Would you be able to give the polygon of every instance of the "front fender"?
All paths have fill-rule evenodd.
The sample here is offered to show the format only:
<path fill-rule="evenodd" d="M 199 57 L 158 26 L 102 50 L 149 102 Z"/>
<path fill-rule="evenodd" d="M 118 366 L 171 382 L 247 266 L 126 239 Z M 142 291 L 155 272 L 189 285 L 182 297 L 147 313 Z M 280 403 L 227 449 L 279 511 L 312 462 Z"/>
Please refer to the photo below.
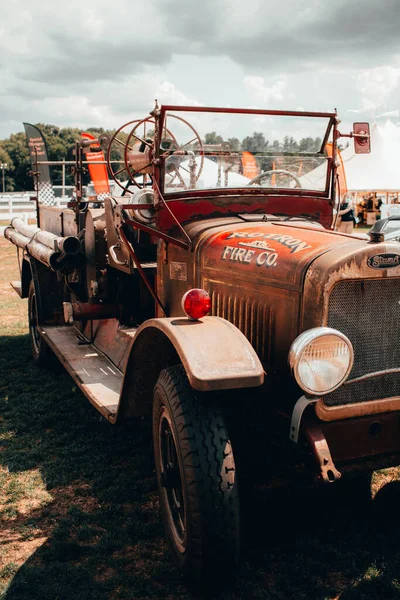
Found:
<path fill-rule="evenodd" d="M 253 387 L 262 385 L 264 378 L 264 370 L 256 353 L 247 339 L 238 328 L 228 321 L 219 317 L 205 317 L 198 321 L 191 320 L 184 318 L 171 318 L 151 319 L 142 325 L 138 333 L 150 327 L 156 327 L 163 332 L 172 343 L 184 367 L 191 385 L 195 390 L 206 391 Z"/>
<path fill-rule="evenodd" d="M 264 370 L 258 357 L 248 340 L 232 323 L 219 317 L 205 317 L 198 321 L 179 318 L 159 318 L 149 319 L 141 325 L 136 333 L 128 350 L 128 360 L 122 389 L 120 409 L 123 416 L 137 416 L 151 413 L 152 390 L 162 369 L 181 362 L 185 368 L 191 387 L 200 392 L 234 389 L 261 386 L 264 380 Z"/>

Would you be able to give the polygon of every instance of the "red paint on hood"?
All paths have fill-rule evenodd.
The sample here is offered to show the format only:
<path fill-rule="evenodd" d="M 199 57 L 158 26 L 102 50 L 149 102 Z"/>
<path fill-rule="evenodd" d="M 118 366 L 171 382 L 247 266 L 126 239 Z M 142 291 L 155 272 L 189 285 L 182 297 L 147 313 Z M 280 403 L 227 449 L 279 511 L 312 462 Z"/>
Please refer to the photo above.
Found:
<path fill-rule="evenodd" d="M 273 284 L 282 287 L 300 290 L 305 270 L 316 257 L 339 246 L 349 244 L 361 244 L 360 240 L 354 239 L 336 234 L 319 227 L 301 226 L 297 223 L 292 225 L 273 222 L 255 222 L 228 226 L 219 228 L 217 232 L 212 231 L 205 241 L 202 237 L 201 247 L 201 269 L 206 270 L 228 271 L 232 278 L 237 278 L 245 285 L 246 279 L 265 279 L 266 284 Z"/>

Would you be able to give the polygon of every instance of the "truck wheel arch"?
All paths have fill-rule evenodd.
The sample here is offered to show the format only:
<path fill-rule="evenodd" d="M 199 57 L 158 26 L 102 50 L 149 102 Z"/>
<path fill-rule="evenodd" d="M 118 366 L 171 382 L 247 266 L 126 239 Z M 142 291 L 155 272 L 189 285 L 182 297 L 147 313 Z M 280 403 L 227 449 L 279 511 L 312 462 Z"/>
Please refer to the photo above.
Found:
<path fill-rule="evenodd" d="M 140 326 L 127 351 L 129 356 L 122 386 L 118 416 L 127 417 L 151 415 L 153 390 L 162 369 L 178 364 L 182 364 L 193 389 L 202 392 L 262 386 L 264 379 L 264 371 L 258 356 L 248 340 L 232 323 L 219 317 L 205 317 L 199 321 L 191 321 L 185 317 L 150 319 Z"/>
<path fill-rule="evenodd" d="M 30 282 L 32 279 L 32 274 L 30 262 L 23 257 L 21 267 L 21 298 L 28 298 L 29 292 Z"/>

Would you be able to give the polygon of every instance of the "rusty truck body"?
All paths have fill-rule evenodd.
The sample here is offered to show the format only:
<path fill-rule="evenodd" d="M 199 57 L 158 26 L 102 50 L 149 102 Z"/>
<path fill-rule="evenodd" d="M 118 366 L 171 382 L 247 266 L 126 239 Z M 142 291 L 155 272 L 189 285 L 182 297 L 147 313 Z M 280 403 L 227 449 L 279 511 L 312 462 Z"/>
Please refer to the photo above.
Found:
<path fill-rule="evenodd" d="M 21 281 L 14 286 L 22 297 L 27 297 L 33 356 L 39 364 L 48 361 L 50 351 L 59 358 L 93 406 L 112 424 L 122 419 L 152 415 L 155 461 L 163 519 L 173 561 L 188 579 L 198 581 L 218 576 L 237 565 L 240 545 L 240 488 L 256 481 L 272 487 L 276 478 L 292 480 L 295 472 L 310 474 L 323 483 L 337 485 L 353 471 L 397 464 L 399 457 L 400 364 L 398 351 L 400 320 L 400 245 L 387 220 L 376 225 L 369 236 L 339 234 L 334 228 L 340 200 L 337 145 L 340 135 L 337 114 L 194 107 L 157 106 L 148 118 L 124 125 L 110 139 L 76 142 L 77 197 L 65 208 L 39 205 L 37 229 L 15 220 L 4 234 L 22 250 Z M 81 197 L 79 183 L 86 147 L 105 147 L 109 169 L 123 193 L 92 204 Z M 369 152 L 368 126 L 360 123 L 347 136 L 354 137 L 357 152 Z M 293 139 L 293 134 L 310 139 L 302 144 Z M 262 467 L 250 468 L 261 453 Z"/>

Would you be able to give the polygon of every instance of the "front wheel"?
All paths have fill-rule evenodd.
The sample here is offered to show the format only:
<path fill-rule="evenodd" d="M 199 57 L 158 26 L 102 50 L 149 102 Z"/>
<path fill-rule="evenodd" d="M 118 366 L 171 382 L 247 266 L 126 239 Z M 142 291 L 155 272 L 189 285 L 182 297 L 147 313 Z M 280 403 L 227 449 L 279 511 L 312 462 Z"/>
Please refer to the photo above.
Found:
<path fill-rule="evenodd" d="M 165 368 L 161 373 L 154 390 L 153 417 L 153 433 L 156 469 L 158 481 L 161 509 L 169 547 L 175 564 L 188 581 L 199 584 L 225 582 L 229 572 L 233 571 L 238 564 L 240 536 L 238 483 L 231 443 L 220 409 L 195 394 L 188 381 L 183 366 Z"/>

